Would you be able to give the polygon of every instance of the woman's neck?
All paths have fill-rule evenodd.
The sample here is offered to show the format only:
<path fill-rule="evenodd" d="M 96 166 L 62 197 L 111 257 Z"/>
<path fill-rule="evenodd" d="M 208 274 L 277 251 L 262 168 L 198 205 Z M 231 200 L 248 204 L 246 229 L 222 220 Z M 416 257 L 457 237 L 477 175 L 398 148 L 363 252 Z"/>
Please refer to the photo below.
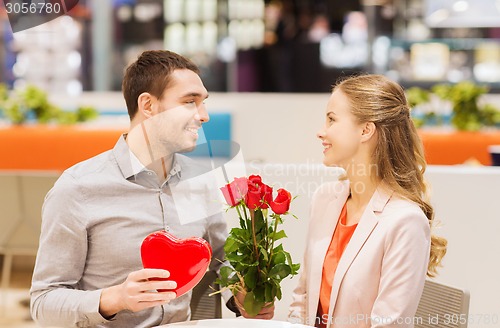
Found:
<path fill-rule="evenodd" d="M 350 175 L 348 178 L 350 182 L 350 194 L 347 200 L 347 212 L 346 225 L 350 225 L 357 224 L 360 220 L 364 212 L 374 193 L 378 186 L 378 183 L 374 181 L 372 177 L 368 175 L 358 176 L 360 175 L 354 176 Z"/>
<path fill-rule="evenodd" d="M 372 176 L 368 175 L 361 175 L 363 176 L 355 175 L 349 175 L 348 178 L 350 182 L 350 198 L 352 202 L 356 207 L 366 205 L 370 200 L 378 185 L 378 182 L 374 180 Z"/>

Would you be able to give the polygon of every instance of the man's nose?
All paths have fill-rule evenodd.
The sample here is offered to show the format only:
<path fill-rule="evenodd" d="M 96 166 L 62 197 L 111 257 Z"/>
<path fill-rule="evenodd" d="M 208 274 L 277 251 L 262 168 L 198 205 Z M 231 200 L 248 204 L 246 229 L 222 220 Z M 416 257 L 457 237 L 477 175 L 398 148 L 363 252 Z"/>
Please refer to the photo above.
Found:
<path fill-rule="evenodd" d="M 209 121 L 210 119 L 208 112 L 207 112 L 205 104 L 202 103 L 198 108 L 197 111 L 198 111 L 197 116 L 197 120 L 198 118 L 200 122 L 205 123 Z"/>

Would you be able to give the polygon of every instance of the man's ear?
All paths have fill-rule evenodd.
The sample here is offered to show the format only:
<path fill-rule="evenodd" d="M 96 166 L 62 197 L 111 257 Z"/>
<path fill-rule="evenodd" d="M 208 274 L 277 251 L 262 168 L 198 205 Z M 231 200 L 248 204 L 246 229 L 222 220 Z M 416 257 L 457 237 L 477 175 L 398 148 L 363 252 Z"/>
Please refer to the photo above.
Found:
<path fill-rule="evenodd" d="M 146 92 L 140 94 L 137 101 L 138 101 L 138 111 L 142 113 L 146 118 L 150 118 L 153 114 L 153 110 L 152 105 L 153 101 L 153 97 L 150 93 Z"/>
<path fill-rule="evenodd" d="M 365 122 L 364 125 L 362 132 L 361 139 L 362 142 L 366 142 L 368 141 L 375 135 L 376 131 L 376 127 L 374 123 L 372 122 Z"/>

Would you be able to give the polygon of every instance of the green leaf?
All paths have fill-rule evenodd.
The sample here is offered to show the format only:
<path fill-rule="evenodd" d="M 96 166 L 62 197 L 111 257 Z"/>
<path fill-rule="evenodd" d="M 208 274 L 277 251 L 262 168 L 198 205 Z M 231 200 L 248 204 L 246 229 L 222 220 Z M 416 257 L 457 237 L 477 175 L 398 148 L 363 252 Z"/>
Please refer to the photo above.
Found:
<path fill-rule="evenodd" d="M 285 264 L 278 264 L 272 268 L 269 273 L 269 276 L 276 279 L 281 280 L 283 279 L 291 273 L 291 269 L 289 265 Z"/>
<path fill-rule="evenodd" d="M 218 280 L 218 284 L 219 282 L 221 286 L 225 287 L 229 285 L 230 285 L 229 278 L 229 276 L 233 274 L 234 271 L 233 268 L 232 268 L 228 266 L 225 266 L 220 269 L 220 277 Z"/>
<path fill-rule="evenodd" d="M 265 301 L 266 303 L 271 302 L 273 301 L 276 295 L 275 291 L 276 289 L 276 287 L 272 284 L 266 284 L 265 287 Z M 273 291 L 274 288 L 274 293 Z"/>
<path fill-rule="evenodd" d="M 238 240 L 243 243 L 248 239 L 249 234 L 247 231 L 247 230 L 239 228 L 232 228 L 230 232 L 230 236 Z"/>
<path fill-rule="evenodd" d="M 244 300 L 244 304 L 243 305 L 246 312 L 251 316 L 255 316 L 260 312 L 264 305 L 264 302 L 259 302 L 255 299 L 255 295 L 252 291 L 248 291 L 246 295 Z"/>
<path fill-rule="evenodd" d="M 224 250 L 226 254 L 234 252 L 239 249 L 239 244 L 235 239 L 230 236 L 226 239 L 226 241 L 224 246 Z"/>
<path fill-rule="evenodd" d="M 240 226 L 242 229 L 246 229 L 246 225 L 244 220 L 240 217 L 239 219 L 240 225 Z"/>
<path fill-rule="evenodd" d="M 285 255 L 287 259 L 288 264 L 291 265 L 292 265 L 292 261 L 291 256 L 288 252 L 284 251 L 283 252 Z"/>
<path fill-rule="evenodd" d="M 257 233 L 261 232 L 265 227 L 266 225 L 264 219 L 263 214 L 261 210 L 256 210 L 254 213 L 255 228 L 256 232 Z"/>
<path fill-rule="evenodd" d="M 281 244 L 277 246 L 273 249 L 273 253 L 277 253 L 283 251 L 283 247 L 282 244 Z"/>
<path fill-rule="evenodd" d="M 266 249 L 261 245 L 259 245 L 258 248 L 260 252 L 260 255 L 262 255 L 263 261 L 268 262 L 269 260 L 268 254 Z"/>
<path fill-rule="evenodd" d="M 276 264 L 285 263 L 286 259 L 286 257 L 283 251 L 281 251 L 274 254 L 273 253 L 272 263 L 271 261 L 272 266 L 275 266 Z"/>
<path fill-rule="evenodd" d="M 275 240 L 276 241 L 283 238 L 286 238 L 287 236 L 284 230 L 283 230 L 276 232 L 271 235 L 271 238 Z"/>
<path fill-rule="evenodd" d="M 78 122 L 84 122 L 95 119 L 99 116 L 99 112 L 93 107 L 89 106 L 82 106 L 77 109 L 76 113 L 78 118 L 77 119 Z"/>
<path fill-rule="evenodd" d="M 258 274 L 257 267 L 255 266 L 251 267 L 250 267 L 244 277 L 245 284 L 249 290 L 251 290 L 255 288 L 257 281 Z"/>
<path fill-rule="evenodd" d="M 259 285 L 261 286 L 257 286 L 253 291 L 254 295 L 256 301 L 260 303 L 265 303 L 265 286 L 263 285 Z"/>
<path fill-rule="evenodd" d="M 276 297 L 279 301 L 282 297 L 282 293 L 280 284 L 277 282 L 275 282 L 275 286 L 274 284 L 276 290 L 275 291 Z"/>

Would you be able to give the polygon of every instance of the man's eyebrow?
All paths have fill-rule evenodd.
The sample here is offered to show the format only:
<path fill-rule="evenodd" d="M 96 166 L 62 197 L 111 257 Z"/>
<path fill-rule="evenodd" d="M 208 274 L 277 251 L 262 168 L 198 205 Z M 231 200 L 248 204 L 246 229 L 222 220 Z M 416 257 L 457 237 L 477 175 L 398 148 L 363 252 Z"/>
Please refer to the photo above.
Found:
<path fill-rule="evenodd" d="M 330 114 L 336 115 L 335 112 L 331 111 L 330 111 L 325 114 L 328 116 Z"/>
<path fill-rule="evenodd" d="M 194 92 L 190 92 L 192 93 L 188 93 L 180 97 L 182 98 L 193 97 L 198 98 L 202 98 L 206 99 L 210 96 L 207 94 L 205 95 L 200 93 Z"/>

